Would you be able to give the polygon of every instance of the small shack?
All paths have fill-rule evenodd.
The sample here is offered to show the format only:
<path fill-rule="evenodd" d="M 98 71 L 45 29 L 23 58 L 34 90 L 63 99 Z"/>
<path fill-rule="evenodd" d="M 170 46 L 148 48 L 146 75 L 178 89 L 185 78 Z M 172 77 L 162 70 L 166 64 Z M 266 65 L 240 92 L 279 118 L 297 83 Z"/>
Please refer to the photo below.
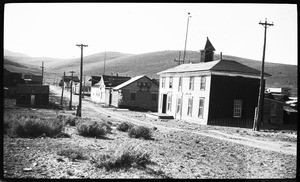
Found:
<path fill-rule="evenodd" d="M 144 75 L 140 75 L 142 76 L 137 76 L 113 88 L 112 97 L 112 105 L 118 107 L 123 108 L 127 108 L 139 110 L 146 110 L 157 111 L 158 105 L 158 93 L 159 87 L 157 83 L 155 81 Z"/>
<path fill-rule="evenodd" d="M 17 85 L 16 92 L 16 104 L 19 105 L 29 105 L 33 106 L 40 105 L 48 105 L 49 103 L 49 85 L 43 85 L 25 84 L 19 84 L 21 85 Z"/>

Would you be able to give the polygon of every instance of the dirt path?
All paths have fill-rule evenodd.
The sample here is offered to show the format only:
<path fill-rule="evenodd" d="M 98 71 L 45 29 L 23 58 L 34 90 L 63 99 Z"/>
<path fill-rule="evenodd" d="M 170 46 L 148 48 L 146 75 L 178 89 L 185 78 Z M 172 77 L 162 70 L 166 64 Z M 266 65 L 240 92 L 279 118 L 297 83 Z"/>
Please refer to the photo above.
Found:
<path fill-rule="evenodd" d="M 236 135 L 223 133 L 223 132 L 215 130 L 201 131 L 192 131 L 175 127 L 169 126 L 164 126 L 157 124 L 151 123 L 146 117 L 144 120 L 136 119 L 131 117 L 125 116 L 117 112 L 113 111 L 113 109 L 108 108 L 104 108 L 92 102 L 88 96 L 82 100 L 82 106 L 83 111 L 82 114 L 84 118 L 84 109 L 90 109 L 97 113 L 106 115 L 118 120 L 131 122 L 138 125 L 144 125 L 152 127 L 156 127 L 158 129 L 163 132 L 176 131 L 192 133 L 199 135 L 210 137 L 239 144 L 257 148 L 265 150 L 268 150 L 291 155 L 296 155 L 296 147 L 297 149 L 296 143 L 279 141 L 272 141 L 267 139 L 265 140 L 261 140 L 254 138 L 244 137 Z M 61 89 L 54 86 L 50 86 L 50 90 L 54 93 L 61 95 Z M 77 105 L 79 96 L 74 94 L 73 99 L 73 105 Z M 70 94 L 69 92 L 65 92 L 64 95 L 65 97 L 69 98 Z"/>

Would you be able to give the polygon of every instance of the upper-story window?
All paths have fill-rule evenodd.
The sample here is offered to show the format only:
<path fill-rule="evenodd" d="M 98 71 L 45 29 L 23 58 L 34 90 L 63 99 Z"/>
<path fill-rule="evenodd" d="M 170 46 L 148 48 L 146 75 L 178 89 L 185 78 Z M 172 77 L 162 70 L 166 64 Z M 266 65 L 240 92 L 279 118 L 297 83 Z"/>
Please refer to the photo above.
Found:
<path fill-rule="evenodd" d="M 206 78 L 207 77 L 204 76 L 200 77 L 200 90 L 205 90 Z"/>
<path fill-rule="evenodd" d="M 194 88 L 194 77 L 190 77 L 189 86 L 189 90 L 192 90 L 193 92 Z"/>
<path fill-rule="evenodd" d="M 163 77 L 162 78 L 162 88 L 165 88 L 165 79 L 167 78 Z"/>
<path fill-rule="evenodd" d="M 169 88 L 172 88 L 173 86 L 173 77 L 170 77 L 169 80 Z"/>
<path fill-rule="evenodd" d="M 182 77 L 179 77 L 178 91 L 181 92 L 182 90 Z"/>

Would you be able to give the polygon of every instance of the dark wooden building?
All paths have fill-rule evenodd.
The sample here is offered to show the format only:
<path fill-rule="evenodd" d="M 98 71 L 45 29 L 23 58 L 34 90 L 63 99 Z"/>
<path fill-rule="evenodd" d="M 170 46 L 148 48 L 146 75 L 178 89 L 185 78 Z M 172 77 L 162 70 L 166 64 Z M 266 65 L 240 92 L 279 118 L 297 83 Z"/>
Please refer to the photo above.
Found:
<path fill-rule="evenodd" d="M 43 105 L 48 105 L 49 103 L 49 85 L 45 85 L 23 84 L 19 84 L 21 85 L 17 85 L 16 92 L 16 104 L 19 105 L 30 105 L 34 106 Z"/>

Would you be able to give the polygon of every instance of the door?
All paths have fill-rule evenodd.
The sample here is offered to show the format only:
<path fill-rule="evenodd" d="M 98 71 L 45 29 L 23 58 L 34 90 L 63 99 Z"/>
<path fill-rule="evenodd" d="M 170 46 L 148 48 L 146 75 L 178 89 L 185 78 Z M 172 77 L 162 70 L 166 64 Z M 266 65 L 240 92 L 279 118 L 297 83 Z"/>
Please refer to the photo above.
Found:
<path fill-rule="evenodd" d="M 30 105 L 35 105 L 35 95 L 31 95 L 31 100 Z"/>
<path fill-rule="evenodd" d="M 166 113 L 166 109 L 167 99 L 167 94 L 163 94 L 162 107 L 162 113 Z"/>

